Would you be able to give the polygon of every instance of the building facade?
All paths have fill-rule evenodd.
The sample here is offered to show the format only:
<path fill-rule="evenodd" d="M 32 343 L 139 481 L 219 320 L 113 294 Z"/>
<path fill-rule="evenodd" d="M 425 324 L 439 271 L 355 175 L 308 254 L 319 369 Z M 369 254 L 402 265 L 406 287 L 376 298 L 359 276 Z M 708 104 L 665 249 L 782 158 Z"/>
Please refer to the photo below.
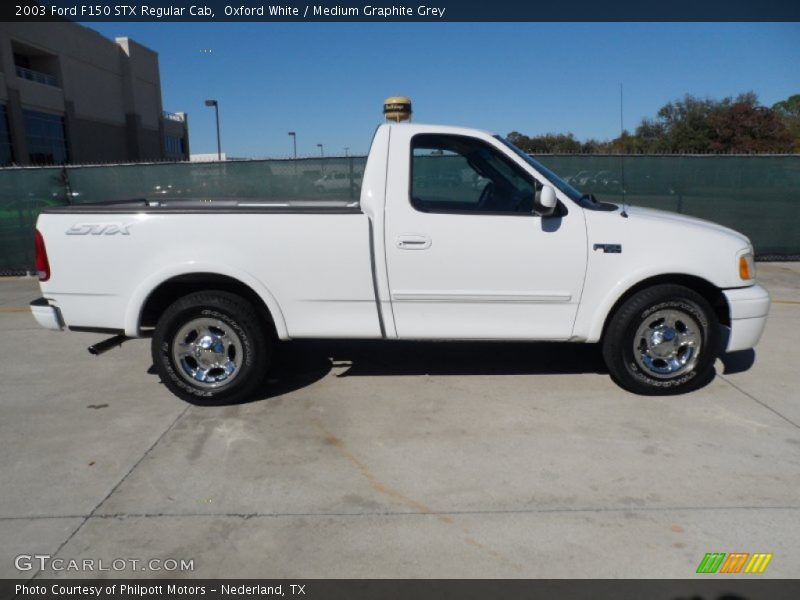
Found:
<path fill-rule="evenodd" d="M 0 24 L 0 165 L 74 164 L 171 160 L 189 160 L 188 118 L 185 113 L 168 113 L 163 111 L 157 53 L 127 38 L 108 39 L 93 30 L 71 22 L 41 23 L 4 23 Z"/>

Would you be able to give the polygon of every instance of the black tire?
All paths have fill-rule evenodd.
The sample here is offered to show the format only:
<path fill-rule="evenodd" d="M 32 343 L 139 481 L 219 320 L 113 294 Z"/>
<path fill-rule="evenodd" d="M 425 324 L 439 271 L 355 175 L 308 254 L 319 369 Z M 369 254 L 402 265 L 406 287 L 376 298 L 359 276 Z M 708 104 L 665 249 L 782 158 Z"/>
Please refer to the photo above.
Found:
<path fill-rule="evenodd" d="M 672 284 L 660 284 L 637 292 L 623 303 L 612 316 L 605 332 L 602 344 L 603 357 L 613 379 L 622 387 L 634 393 L 646 395 L 669 395 L 689 392 L 707 384 L 713 377 L 719 342 L 719 323 L 715 312 L 703 296 L 684 286 Z"/>
<path fill-rule="evenodd" d="M 265 378 L 273 354 L 273 337 L 250 303 L 239 296 L 225 291 L 210 290 L 193 293 L 181 298 L 168 307 L 157 322 L 152 341 L 152 356 L 155 369 L 162 381 L 174 395 L 193 404 L 235 404 L 249 399 Z M 208 366 L 225 361 L 225 366 Z M 177 358 L 175 353 L 184 353 L 185 357 Z M 193 368 L 197 372 L 194 379 L 191 374 Z"/>

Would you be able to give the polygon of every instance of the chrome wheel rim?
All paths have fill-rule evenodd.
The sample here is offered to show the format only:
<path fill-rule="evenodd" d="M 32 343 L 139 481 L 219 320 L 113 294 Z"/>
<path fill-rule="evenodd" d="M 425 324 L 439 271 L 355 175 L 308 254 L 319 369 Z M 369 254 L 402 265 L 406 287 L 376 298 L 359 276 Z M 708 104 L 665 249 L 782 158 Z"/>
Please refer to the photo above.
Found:
<path fill-rule="evenodd" d="M 701 329 L 695 318 L 683 311 L 672 309 L 655 311 L 643 321 L 637 330 L 633 342 L 634 357 L 638 366 L 654 378 L 667 379 L 677 377 L 694 369 L 701 351 L 702 343 Z"/>
<path fill-rule="evenodd" d="M 218 319 L 198 318 L 190 321 L 180 328 L 172 342 L 172 355 L 176 369 L 182 378 L 193 385 L 205 388 L 215 388 L 229 383 L 237 377 L 241 369 L 243 358 L 242 342 L 236 332 L 226 323 Z"/>

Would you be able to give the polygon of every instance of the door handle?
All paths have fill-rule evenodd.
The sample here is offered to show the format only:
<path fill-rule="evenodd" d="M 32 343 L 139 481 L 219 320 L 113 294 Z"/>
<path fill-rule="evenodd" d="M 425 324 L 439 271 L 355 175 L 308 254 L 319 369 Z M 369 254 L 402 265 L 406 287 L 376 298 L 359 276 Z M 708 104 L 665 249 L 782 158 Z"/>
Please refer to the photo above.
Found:
<path fill-rule="evenodd" d="M 396 239 L 396 244 L 399 249 L 412 250 L 423 250 L 429 248 L 432 242 L 430 236 L 419 234 L 399 234 Z"/>

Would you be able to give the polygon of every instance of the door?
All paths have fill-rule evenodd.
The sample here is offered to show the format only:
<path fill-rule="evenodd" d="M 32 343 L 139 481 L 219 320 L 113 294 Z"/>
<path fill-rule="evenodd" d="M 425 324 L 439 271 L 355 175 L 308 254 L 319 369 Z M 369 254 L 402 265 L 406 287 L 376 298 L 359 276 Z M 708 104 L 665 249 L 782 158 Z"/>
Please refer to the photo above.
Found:
<path fill-rule="evenodd" d="M 544 182 L 511 157 L 496 140 L 459 135 L 416 133 L 413 127 L 393 129 L 387 190 L 386 251 L 389 286 L 398 337 L 409 339 L 528 339 L 567 340 L 571 334 L 586 268 L 586 235 L 582 209 L 562 203 L 554 216 L 542 218 L 535 213 L 537 195 Z"/>

